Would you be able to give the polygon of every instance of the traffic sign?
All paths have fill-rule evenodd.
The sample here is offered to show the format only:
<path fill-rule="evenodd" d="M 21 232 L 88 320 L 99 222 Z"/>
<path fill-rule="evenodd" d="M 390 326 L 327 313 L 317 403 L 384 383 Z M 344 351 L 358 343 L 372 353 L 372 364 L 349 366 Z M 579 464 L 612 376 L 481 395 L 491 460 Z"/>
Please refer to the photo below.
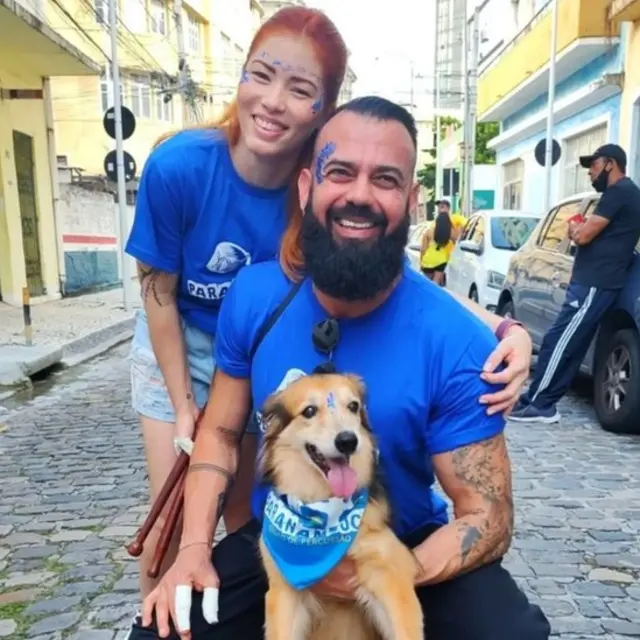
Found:
<path fill-rule="evenodd" d="M 546 142 L 546 138 L 542 138 L 537 144 L 534 151 L 535 159 L 540 166 L 545 166 Z M 552 166 L 555 166 L 561 157 L 561 147 L 557 140 L 552 139 L 551 162 Z"/>
<path fill-rule="evenodd" d="M 117 182 L 117 159 L 116 150 L 112 150 L 105 156 L 104 163 L 104 169 L 108 179 L 113 182 Z M 125 181 L 132 181 L 136 175 L 137 167 L 133 156 L 126 151 L 124 151 L 124 165 Z"/>
<path fill-rule="evenodd" d="M 132 136 L 136 127 L 136 122 L 134 114 L 125 106 L 121 106 L 122 122 L 122 128 L 123 140 L 126 140 Z M 110 107 L 105 112 L 103 119 L 103 124 L 105 132 L 113 139 L 116 139 L 115 130 L 115 107 Z"/>

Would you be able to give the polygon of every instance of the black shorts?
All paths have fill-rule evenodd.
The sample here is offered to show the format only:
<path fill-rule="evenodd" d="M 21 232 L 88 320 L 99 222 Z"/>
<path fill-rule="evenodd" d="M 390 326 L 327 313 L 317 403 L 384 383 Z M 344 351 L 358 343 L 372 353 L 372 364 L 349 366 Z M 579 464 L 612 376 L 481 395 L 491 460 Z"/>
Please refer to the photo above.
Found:
<path fill-rule="evenodd" d="M 539 607 L 531 604 L 506 570 L 498 561 L 463 576 L 441 584 L 419 588 L 417 592 L 425 617 L 425 638 L 433 640 L 547 640 L 550 636 L 550 625 Z M 259 525 L 254 521 L 227 537 L 214 549 L 213 560 L 220 579 L 219 610 L 219 623 L 211 627 L 204 619 L 201 610 L 201 594 L 194 593 L 191 619 L 192 640 L 264 640 L 264 605 L 267 583 L 259 558 L 257 544 L 260 531 Z M 139 618 L 133 626 L 129 640 L 155 640 L 159 638 L 154 624 L 147 628 L 141 627 Z M 410 547 L 415 547 L 435 529 L 430 528 L 403 541 Z M 173 628 L 170 640 L 180 640 Z"/>
<path fill-rule="evenodd" d="M 437 267 L 429 268 L 421 268 L 422 272 L 426 275 L 430 275 L 435 272 L 438 272 L 442 273 L 446 270 L 447 263 L 442 263 L 442 264 L 435 266 Z"/>

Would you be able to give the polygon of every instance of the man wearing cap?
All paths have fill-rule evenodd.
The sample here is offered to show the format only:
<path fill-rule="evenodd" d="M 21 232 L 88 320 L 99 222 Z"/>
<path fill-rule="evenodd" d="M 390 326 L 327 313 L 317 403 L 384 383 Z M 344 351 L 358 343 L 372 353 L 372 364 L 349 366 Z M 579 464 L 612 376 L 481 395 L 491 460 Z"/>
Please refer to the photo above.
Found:
<path fill-rule="evenodd" d="M 577 247 L 573 270 L 563 306 L 556 320 L 543 339 L 538 361 L 531 385 L 514 409 L 510 417 L 512 421 L 550 423 L 559 422 L 560 416 L 555 406 L 565 393 L 577 373 L 601 319 L 615 301 L 624 284 L 633 259 L 635 247 L 640 237 L 640 189 L 626 174 L 627 155 L 619 145 L 605 144 L 591 155 L 579 157 L 581 166 L 587 169 L 594 189 L 602 194 L 594 212 L 585 219 L 569 221 L 568 236 Z"/>

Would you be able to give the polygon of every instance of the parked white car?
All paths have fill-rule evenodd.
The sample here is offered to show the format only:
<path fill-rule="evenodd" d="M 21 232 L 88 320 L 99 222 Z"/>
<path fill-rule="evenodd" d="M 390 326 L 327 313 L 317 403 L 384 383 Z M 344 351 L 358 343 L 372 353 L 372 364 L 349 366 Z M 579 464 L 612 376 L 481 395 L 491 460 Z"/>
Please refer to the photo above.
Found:
<path fill-rule="evenodd" d="M 535 213 L 510 210 L 481 210 L 475 212 L 468 220 L 447 266 L 446 273 L 447 288 L 461 296 L 469 297 L 491 311 L 495 311 L 511 258 L 514 254 L 526 241 L 538 223 L 541 216 Z"/>
<path fill-rule="evenodd" d="M 420 250 L 423 236 L 428 226 L 429 222 L 424 221 L 412 226 L 410 229 L 408 242 L 405 248 L 405 253 L 413 269 L 420 272 Z"/>

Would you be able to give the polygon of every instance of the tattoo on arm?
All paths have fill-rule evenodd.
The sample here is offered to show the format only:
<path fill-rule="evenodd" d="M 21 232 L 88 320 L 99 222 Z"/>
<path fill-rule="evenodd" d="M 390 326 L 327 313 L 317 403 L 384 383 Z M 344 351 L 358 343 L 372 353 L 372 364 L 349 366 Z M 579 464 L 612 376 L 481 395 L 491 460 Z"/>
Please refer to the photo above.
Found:
<path fill-rule="evenodd" d="M 146 265 L 138 264 L 138 277 L 141 287 L 142 299 L 145 304 L 152 298 L 157 305 L 163 307 L 173 303 L 175 298 L 176 284 L 176 276 Z"/>
<path fill-rule="evenodd" d="M 236 478 L 237 468 L 231 471 L 213 463 L 194 463 L 189 466 L 188 471 L 190 473 L 205 471 L 217 473 L 225 478 L 225 487 L 219 494 L 215 512 L 216 522 L 218 522 L 224 511 L 228 497 L 231 491 Z M 243 437 L 246 426 L 246 423 L 242 429 L 233 429 L 225 427 L 221 425 L 216 428 L 217 433 L 220 434 L 228 445 L 238 451 Z"/>
<path fill-rule="evenodd" d="M 460 555 L 462 568 L 467 570 L 494 560 L 502 556 L 507 550 L 513 529 L 513 505 L 511 487 L 510 467 L 504 439 L 500 436 L 476 444 L 460 448 L 452 453 L 452 462 L 455 474 L 458 480 L 469 488 L 483 500 L 483 507 L 464 514 L 456 523 L 460 541 Z"/>

